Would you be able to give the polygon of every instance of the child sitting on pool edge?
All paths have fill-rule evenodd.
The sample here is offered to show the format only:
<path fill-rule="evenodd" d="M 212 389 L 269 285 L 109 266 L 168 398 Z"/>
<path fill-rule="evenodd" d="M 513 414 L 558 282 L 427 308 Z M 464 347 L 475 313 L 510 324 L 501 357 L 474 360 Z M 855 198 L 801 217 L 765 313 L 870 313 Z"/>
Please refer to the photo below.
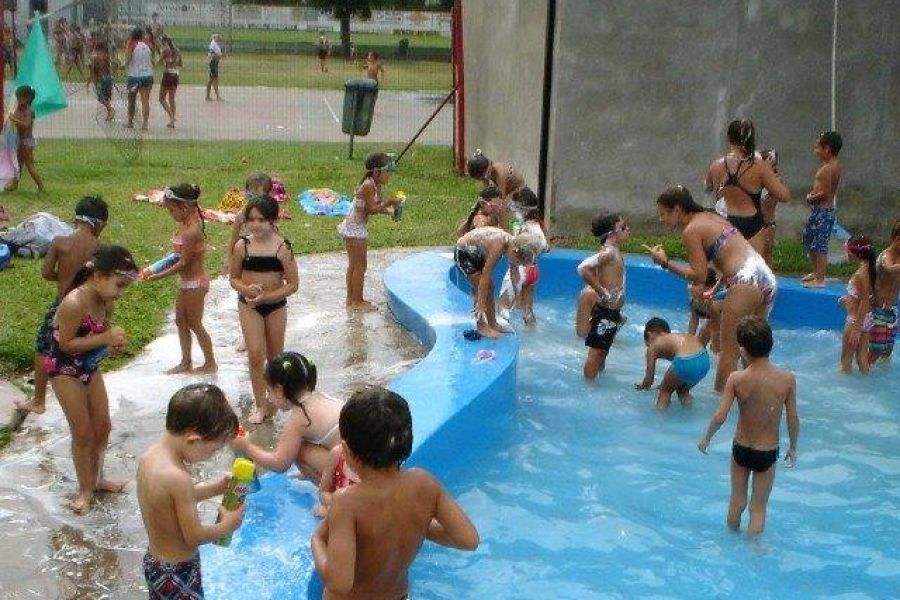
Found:
<path fill-rule="evenodd" d="M 647 390 L 652 387 L 655 375 L 655 364 L 657 359 L 671 360 L 671 366 L 666 372 L 660 386 L 657 401 L 657 409 L 666 410 L 670 405 L 672 391 L 676 392 L 682 405 L 687 406 L 692 402 L 690 390 L 706 376 L 710 367 L 709 354 L 700 339 L 689 333 L 673 333 L 666 321 L 658 317 L 653 317 L 646 323 L 643 336 L 646 346 L 646 370 L 643 382 L 634 385 L 637 390 Z"/>
<path fill-rule="evenodd" d="M 793 373 L 776 367 L 768 360 L 773 344 L 772 330 L 764 318 L 755 316 L 745 316 L 737 325 L 737 339 L 746 368 L 731 373 L 727 378 L 720 405 L 711 420 L 705 434 L 697 444 L 699 450 L 706 455 L 711 438 L 724 423 L 734 401 L 738 401 L 739 415 L 732 448 L 731 475 L 731 496 L 727 518 L 728 528 L 739 530 L 743 511 L 747 504 L 748 483 L 752 473 L 753 483 L 748 534 L 755 535 L 764 530 L 767 504 L 773 486 L 779 450 L 779 427 L 783 409 L 787 415 L 790 444 L 785 460 L 788 467 L 795 465 L 800 424 L 796 403 L 796 383 Z"/>
<path fill-rule="evenodd" d="M 406 401 L 396 393 L 380 387 L 369 387 L 354 394 L 342 409 L 340 416 L 340 432 L 347 464 L 359 475 L 360 482 L 335 494 L 328 515 L 312 536 L 311 544 L 315 567 L 325 586 L 324 599 L 347 595 L 356 598 L 405 598 L 409 595 L 408 569 L 426 538 L 441 545 L 466 550 L 475 550 L 479 543 L 478 532 L 462 509 L 444 489 L 435 477 L 421 469 L 402 469 L 401 465 L 411 454 L 413 442 L 411 413 Z"/>

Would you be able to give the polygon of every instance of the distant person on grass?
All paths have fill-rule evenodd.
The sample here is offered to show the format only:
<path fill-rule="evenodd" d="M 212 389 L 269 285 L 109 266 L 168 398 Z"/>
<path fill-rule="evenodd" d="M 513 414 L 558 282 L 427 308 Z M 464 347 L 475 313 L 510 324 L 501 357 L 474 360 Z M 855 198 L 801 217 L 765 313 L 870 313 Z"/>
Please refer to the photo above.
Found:
<path fill-rule="evenodd" d="M 779 457 L 779 429 L 782 412 L 786 412 L 790 445 L 785 457 L 787 467 L 793 467 L 797 459 L 797 446 L 800 424 L 796 402 L 796 383 L 793 373 L 775 367 L 768 358 L 773 346 L 772 331 L 764 318 L 749 315 L 740 321 L 737 328 L 737 337 L 747 368 L 729 374 L 719 407 L 713 416 L 703 437 L 697 444 L 699 450 L 705 454 L 713 436 L 724 423 L 733 403 L 738 401 L 739 415 L 732 446 L 731 475 L 731 495 L 727 517 L 727 526 L 734 530 L 739 529 L 743 512 L 747 505 L 748 485 L 752 475 L 752 494 L 750 498 L 750 520 L 747 531 L 751 536 L 762 532 L 765 525 L 767 502 L 773 486 L 775 475 L 774 467 Z"/>
<path fill-rule="evenodd" d="M 366 77 L 374 80 L 380 84 L 380 77 L 384 77 L 386 73 L 378 53 L 374 51 L 369 51 L 366 57 L 364 66 L 359 67 L 366 72 Z"/>
<path fill-rule="evenodd" d="M 39 192 L 46 192 L 45 186 L 37 170 L 34 158 L 34 150 L 37 143 L 33 133 L 33 129 L 35 118 L 35 112 L 32 107 L 33 102 L 36 96 L 36 92 L 34 88 L 28 85 L 21 85 L 15 91 L 16 105 L 8 116 L 9 123 L 15 128 L 17 140 L 17 158 L 19 165 L 18 175 L 7 185 L 4 191 L 12 191 L 17 190 L 21 173 L 21 166 L 25 167 L 36 184 Z"/>
<path fill-rule="evenodd" d="M 328 72 L 327 63 L 327 59 L 331 50 L 331 43 L 324 35 L 319 38 L 317 45 L 317 54 L 320 65 L 320 71 L 326 73 Z"/>
<path fill-rule="evenodd" d="M 133 30 L 126 48 L 127 53 L 128 75 L 127 81 L 128 95 L 128 117 L 127 128 L 133 128 L 136 109 L 137 96 L 140 95 L 142 111 L 142 130 L 147 131 L 150 111 L 150 95 L 153 85 L 153 71 L 152 52 L 148 42 L 149 34 L 143 29 L 138 27 Z"/>
<path fill-rule="evenodd" d="M 174 128 L 177 118 L 175 97 L 179 81 L 179 73 L 178 68 L 183 65 L 181 53 L 169 37 L 163 36 L 161 40 L 161 50 L 160 59 L 164 67 L 159 96 L 159 101 L 169 117 L 168 128 Z"/>
<path fill-rule="evenodd" d="M 41 274 L 45 280 L 57 282 L 57 296 L 46 313 L 37 335 L 36 350 L 34 361 L 34 395 L 32 401 L 17 408 L 42 415 L 46 409 L 46 393 L 48 377 L 43 364 L 44 358 L 50 351 L 55 316 L 61 301 L 71 286 L 76 274 L 94 255 L 100 246 L 99 236 L 108 221 L 108 206 L 102 198 L 87 196 L 78 201 L 75 208 L 75 231 L 70 235 L 53 238 L 44 260 Z"/>
<path fill-rule="evenodd" d="M 86 84 L 87 89 L 93 82 L 98 102 L 106 109 L 106 122 L 112 122 L 115 112 L 111 105 L 113 85 L 112 66 L 106 40 L 102 39 L 96 39 L 90 58 L 89 78 Z"/>
<path fill-rule="evenodd" d="M 223 51 L 220 44 L 220 38 L 219 34 L 213 34 L 209 45 L 208 52 L 209 79 L 206 88 L 206 101 L 212 101 L 211 95 L 211 91 L 215 91 L 217 101 L 221 101 L 221 97 L 219 91 L 219 64 L 224 55 Z"/>

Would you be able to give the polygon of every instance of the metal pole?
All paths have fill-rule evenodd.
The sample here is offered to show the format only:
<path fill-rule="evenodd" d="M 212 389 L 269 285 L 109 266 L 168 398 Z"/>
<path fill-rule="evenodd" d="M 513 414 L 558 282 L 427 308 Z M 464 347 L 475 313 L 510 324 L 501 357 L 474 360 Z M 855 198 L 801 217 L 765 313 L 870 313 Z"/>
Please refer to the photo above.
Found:
<path fill-rule="evenodd" d="M 398 163 L 420 135 L 434 119 L 440 111 L 456 93 L 462 82 L 458 82 L 454 87 L 437 108 L 436 108 L 428 119 L 420 128 L 402 151 L 393 162 Z"/>

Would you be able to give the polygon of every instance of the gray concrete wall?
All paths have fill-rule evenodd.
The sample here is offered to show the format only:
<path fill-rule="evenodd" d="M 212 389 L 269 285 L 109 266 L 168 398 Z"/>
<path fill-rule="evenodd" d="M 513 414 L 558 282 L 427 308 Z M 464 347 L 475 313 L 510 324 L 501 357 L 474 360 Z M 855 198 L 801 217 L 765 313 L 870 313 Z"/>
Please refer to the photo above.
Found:
<path fill-rule="evenodd" d="M 809 211 L 803 201 L 817 166 L 811 150 L 817 132 L 831 127 L 832 0 L 683 0 L 674 4 L 666 0 L 557 0 L 549 161 L 548 209 L 554 234 L 585 233 L 587 218 L 601 208 L 625 212 L 635 223 L 656 223 L 655 198 L 666 186 L 682 182 L 704 201 L 701 182 L 709 163 L 727 149 L 723 130 L 731 119 L 749 116 L 757 126 L 759 148 L 774 147 L 781 153 L 782 172 L 793 193 L 794 203 L 779 210 L 780 235 L 795 236 Z M 844 136 L 844 179 L 840 194 L 841 221 L 850 228 L 885 238 L 886 219 L 900 216 L 900 0 L 839 0 L 836 128 Z M 545 12 L 525 2 L 467 2 L 465 35 L 469 146 L 531 166 L 539 137 L 540 78 L 522 65 L 524 51 L 530 64 L 539 65 L 537 42 L 525 48 L 516 42 L 525 30 L 536 39 L 545 23 Z M 473 35 L 479 38 L 477 54 L 505 52 L 504 59 L 473 60 Z M 538 169 L 526 170 L 532 184 Z"/>
<path fill-rule="evenodd" d="M 543 94 L 543 79 L 545 48 L 547 0 L 462 0 L 463 28 L 466 118 L 465 143 L 467 156 L 479 147 L 490 159 L 508 161 L 523 172 L 528 185 L 537 190 Z"/>

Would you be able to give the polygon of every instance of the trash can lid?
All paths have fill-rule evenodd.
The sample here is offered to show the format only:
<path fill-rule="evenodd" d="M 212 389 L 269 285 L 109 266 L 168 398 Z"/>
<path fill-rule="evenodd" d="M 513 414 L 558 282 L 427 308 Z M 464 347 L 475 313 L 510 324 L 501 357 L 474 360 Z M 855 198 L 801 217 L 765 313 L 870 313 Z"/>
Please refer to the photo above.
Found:
<path fill-rule="evenodd" d="M 372 90 L 377 88 L 378 84 L 376 80 L 367 78 L 353 78 L 355 79 L 350 79 L 345 82 L 345 91 L 354 90 Z"/>

